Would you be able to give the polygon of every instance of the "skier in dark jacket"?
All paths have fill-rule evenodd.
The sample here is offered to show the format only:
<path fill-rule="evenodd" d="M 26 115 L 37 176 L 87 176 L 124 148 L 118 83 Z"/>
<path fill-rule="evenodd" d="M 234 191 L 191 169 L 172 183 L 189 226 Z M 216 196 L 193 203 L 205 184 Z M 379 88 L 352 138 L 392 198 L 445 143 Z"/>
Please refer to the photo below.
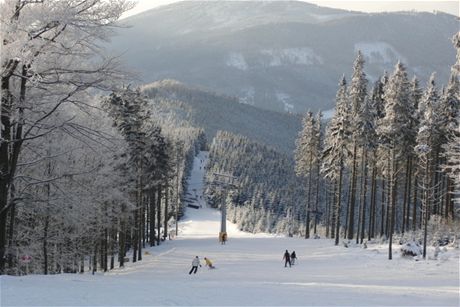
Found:
<path fill-rule="evenodd" d="M 290 254 L 287 249 L 286 252 L 284 254 L 283 260 L 285 260 L 285 266 L 286 268 L 288 263 L 290 268 L 291 266 Z"/>
<path fill-rule="evenodd" d="M 294 265 L 297 258 L 296 255 L 295 251 L 293 251 L 290 256 L 292 265 Z"/>

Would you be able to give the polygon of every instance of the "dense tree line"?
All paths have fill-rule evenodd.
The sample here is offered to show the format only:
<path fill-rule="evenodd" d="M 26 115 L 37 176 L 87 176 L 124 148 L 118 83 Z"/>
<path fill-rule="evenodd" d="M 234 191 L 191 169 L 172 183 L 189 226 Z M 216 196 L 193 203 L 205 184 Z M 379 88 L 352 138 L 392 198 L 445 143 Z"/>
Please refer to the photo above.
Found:
<path fill-rule="evenodd" d="M 212 142 L 208 175 L 208 195 L 216 207 L 225 200 L 229 209 L 229 219 L 238 223 L 241 229 L 251 231 L 288 232 L 310 238 L 312 234 L 333 238 L 337 245 L 341 239 L 348 241 L 355 240 L 357 244 L 376 238 L 388 239 L 390 260 L 394 236 L 420 239 L 423 244 L 425 257 L 429 230 L 440 225 L 452 229 L 447 235 L 456 235 L 460 213 L 459 190 L 458 182 L 460 94 L 459 81 L 460 35 L 453 37 L 457 50 L 457 60 L 446 86 L 441 89 L 437 86 L 433 73 L 425 89 L 421 88 L 416 77 L 410 80 L 403 63 L 397 63 L 392 74 L 385 73 L 371 86 L 364 71 L 365 59 L 359 51 L 355 60 L 350 85 L 346 80 L 345 76 L 341 77 L 336 97 L 335 114 L 327 124 L 320 116 L 307 112 L 303 120 L 303 127 L 296 142 L 295 162 L 275 151 L 240 136 L 221 131 Z M 239 178 L 239 189 L 216 189 L 213 183 L 213 173 L 225 173 Z M 288 221 L 289 227 L 279 226 Z M 432 234 L 430 239 L 439 240 Z"/>
<path fill-rule="evenodd" d="M 129 1 L 79 0 L 45 1 L 9 0 L 0 2 L 2 47 L 1 66 L 0 206 L 0 274 L 22 274 L 26 271 L 47 274 L 52 273 L 106 270 L 123 265 L 128 254 L 134 261 L 141 260 L 144 246 L 159 244 L 168 235 L 168 225 L 182 215 L 180 199 L 195 153 L 205 145 L 203 131 L 184 124 L 176 128 L 172 119 L 159 120 L 159 116 L 153 113 L 154 103 L 143 96 L 140 90 L 119 86 L 128 79 L 120 70 L 116 59 L 107 57 L 100 42 L 110 37 L 122 13 L 133 6 Z"/>
<path fill-rule="evenodd" d="M 326 192 L 333 201 L 326 204 L 326 235 L 333 237 L 338 245 L 340 236 L 349 240 L 355 239 L 358 244 L 381 235 L 389 240 L 389 258 L 392 258 L 393 235 L 423 229 L 423 256 L 426 257 L 427 231 L 429 221 L 434 216 L 440 216 L 443 223 L 458 223 L 460 208 L 454 198 L 458 191 L 453 182 L 458 175 L 458 169 L 455 165 L 458 152 L 454 145 L 458 140 L 460 97 L 458 71 L 454 65 L 446 87 L 439 91 L 433 74 L 424 90 L 419 87 L 419 82 L 415 77 L 410 81 L 403 63 L 397 63 L 394 72 L 381 78 L 369 89 L 368 82 L 364 69 L 364 58 L 359 52 L 353 68 L 353 73 L 349 87 L 344 76 L 340 81 L 336 101 L 336 112 L 327 127 L 323 140 L 317 140 L 319 120 L 315 120 L 309 112 L 304 118 L 304 128 L 299 137 L 296 155 L 296 166 L 300 175 L 319 178 L 315 164 L 321 164 L 321 173 L 327 186 Z M 306 205 L 309 211 L 311 187 L 307 184 L 308 194 Z M 458 49 L 459 34 L 454 39 Z M 307 236 L 310 222 L 307 215 Z M 317 149 L 323 147 L 322 152 Z"/>

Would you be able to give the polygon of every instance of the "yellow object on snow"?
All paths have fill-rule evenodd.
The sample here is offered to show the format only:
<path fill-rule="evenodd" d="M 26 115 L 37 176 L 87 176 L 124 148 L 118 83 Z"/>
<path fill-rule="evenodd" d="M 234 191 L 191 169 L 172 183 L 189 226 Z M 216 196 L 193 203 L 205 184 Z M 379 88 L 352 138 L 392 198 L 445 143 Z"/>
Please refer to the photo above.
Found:
<path fill-rule="evenodd" d="M 212 267 L 212 263 L 210 259 L 206 258 L 205 259 L 206 265 L 210 267 Z"/>

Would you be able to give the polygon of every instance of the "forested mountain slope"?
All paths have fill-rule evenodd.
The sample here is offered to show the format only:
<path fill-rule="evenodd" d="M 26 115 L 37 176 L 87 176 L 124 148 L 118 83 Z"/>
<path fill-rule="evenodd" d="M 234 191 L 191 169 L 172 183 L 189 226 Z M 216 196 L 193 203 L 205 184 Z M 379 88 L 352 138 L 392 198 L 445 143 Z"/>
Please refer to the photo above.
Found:
<path fill-rule="evenodd" d="M 264 145 L 251 141 L 245 137 L 226 132 L 220 131 L 211 143 L 207 171 L 208 186 L 206 192 L 210 206 L 218 207 L 224 201 L 222 191 L 214 186 L 216 182 L 215 173 L 228 174 L 236 177 L 238 189 L 232 189 L 227 200 L 228 218 L 232 222 L 237 223 L 241 230 L 252 232 L 275 232 L 287 234 L 301 233 L 303 229 L 305 213 L 305 194 L 302 180 L 294 175 L 294 162 L 292 157 L 276 151 Z"/>
<path fill-rule="evenodd" d="M 291 155 L 295 145 L 295 139 L 301 126 L 300 117 L 295 115 L 264 110 L 248 105 L 239 103 L 236 98 L 221 95 L 201 89 L 189 87 L 174 80 L 164 80 L 143 86 L 143 92 L 152 102 L 153 112 L 157 118 L 176 118 L 177 125 L 181 125 L 185 122 L 204 129 L 209 141 L 215 136 L 218 130 L 223 130 L 243 135 L 251 139 L 278 149 Z"/>
<path fill-rule="evenodd" d="M 217 92 L 238 97 L 240 101 L 270 110 L 302 112 L 309 108 L 313 110 L 332 108 L 337 79 L 342 73 L 349 74 L 353 58 L 359 49 L 364 53 L 369 76 L 374 82 L 385 70 L 390 71 L 399 59 L 410 67 L 409 74 L 416 74 L 425 83 L 432 71 L 437 71 L 439 78 L 446 80 L 454 57 L 450 39 L 458 29 L 458 21 L 454 16 L 442 13 L 417 13 L 413 12 L 372 14 L 353 12 L 321 7 L 303 2 L 289 1 L 185 1 L 161 7 L 128 18 L 123 21 L 129 28 L 121 29 L 118 37 L 113 40 L 110 47 L 115 53 L 120 54 L 130 68 L 141 73 L 144 83 L 171 78 L 189 84 L 205 87 Z"/>

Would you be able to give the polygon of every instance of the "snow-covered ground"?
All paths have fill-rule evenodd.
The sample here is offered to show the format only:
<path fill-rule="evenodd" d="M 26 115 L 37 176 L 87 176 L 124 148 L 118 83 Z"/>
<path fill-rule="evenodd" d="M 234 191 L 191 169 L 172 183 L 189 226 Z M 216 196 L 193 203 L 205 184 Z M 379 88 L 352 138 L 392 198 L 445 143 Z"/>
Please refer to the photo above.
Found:
<path fill-rule="evenodd" d="M 180 234 L 176 239 L 164 242 L 161 246 L 145 250 L 143 261 L 103 274 L 65 274 L 50 276 L 25 276 L 19 277 L 1 276 L 1 306 L 19 305 L 32 306 L 96 306 L 203 305 L 209 306 L 240 305 L 340 305 L 365 306 L 374 305 L 397 306 L 407 305 L 416 306 L 459 306 L 459 265 L 458 250 L 447 253 L 450 257 L 444 257 L 440 260 L 417 261 L 401 258 L 398 253 L 392 261 L 387 260 L 386 246 L 371 245 L 365 250 L 355 247 L 334 246 L 331 240 L 320 240 L 278 237 L 265 234 L 256 235 L 240 232 L 234 224 L 227 225 L 229 240 L 226 245 L 220 245 L 217 238 L 220 227 L 220 215 L 218 211 L 207 208 L 201 196 L 206 153 L 201 153 L 196 159 L 190 182 L 189 194 L 203 207 L 196 209 L 188 208 L 185 219 L 180 223 Z M 202 266 L 196 275 L 188 275 L 192 260 L 195 256 L 210 257 L 218 269 L 210 270 Z M 285 268 L 281 258 L 285 249 L 297 251 L 299 262 L 290 268 Z"/>

